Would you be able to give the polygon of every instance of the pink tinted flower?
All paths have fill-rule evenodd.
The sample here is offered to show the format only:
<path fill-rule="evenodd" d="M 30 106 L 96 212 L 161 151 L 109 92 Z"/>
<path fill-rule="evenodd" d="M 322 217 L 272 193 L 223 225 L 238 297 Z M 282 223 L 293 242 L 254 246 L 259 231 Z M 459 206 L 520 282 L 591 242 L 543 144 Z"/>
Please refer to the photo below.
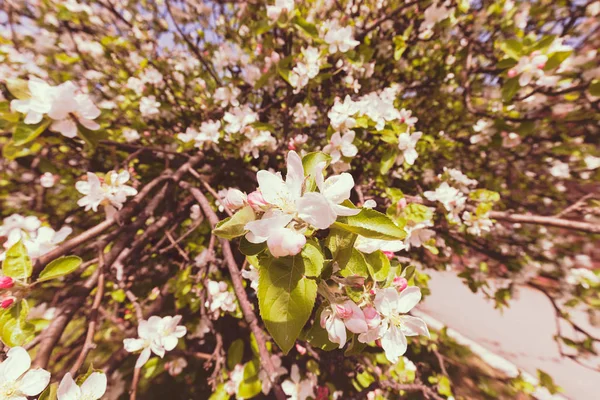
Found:
<path fill-rule="evenodd" d="M 407 281 L 405 278 L 401 277 L 395 277 L 393 281 L 393 284 L 399 292 L 403 291 L 408 285 Z"/>
<path fill-rule="evenodd" d="M 390 251 L 383 251 L 384 255 L 389 259 L 390 259 L 390 260 L 394 258 L 394 252 Z"/>
<path fill-rule="evenodd" d="M 297 343 L 296 342 L 295 348 L 296 346 L 296 349 L 301 355 L 305 355 L 307 351 L 308 350 L 304 347 Z"/>
<path fill-rule="evenodd" d="M 262 193 L 258 190 L 257 190 L 253 192 L 252 192 L 247 196 L 247 200 L 251 207 L 256 211 L 258 211 L 264 208 L 268 207 L 268 204 L 263 197 Z"/>

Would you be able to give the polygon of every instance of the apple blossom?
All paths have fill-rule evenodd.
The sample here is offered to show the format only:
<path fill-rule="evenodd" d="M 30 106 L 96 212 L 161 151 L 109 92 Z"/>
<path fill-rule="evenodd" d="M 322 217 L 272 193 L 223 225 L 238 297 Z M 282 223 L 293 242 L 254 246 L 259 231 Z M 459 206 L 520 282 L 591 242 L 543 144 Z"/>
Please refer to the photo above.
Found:
<path fill-rule="evenodd" d="M 349 130 L 342 136 L 339 132 L 335 132 L 332 136 L 330 140 L 328 145 L 323 148 L 323 152 L 330 154 L 332 158 L 331 162 L 334 163 L 338 162 L 342 156 L 347 157 L 354 157 L 358 152 L 357 148 L 353 143 L 355 136 L 355 131 Z"/>
<path fill-rule="evenodd" d="M 135 339 L 128 338 L 123 341 L 125 350 L 129 352 L 134 352 L 142 350 L 136 364 L 136 368 L 141 368 L 148 360 L 153 353 L 162 358 L 166 352 L 174 349 L 178 343 L 178 339 L 182 338 L 187 332 L 186 328 L 178 325 L 182 317 L 178 315 L 173 317 L 171 316 L 164 317 L 152 316 L 147 320 L 140 320 L 138 327 L 138 334 L 139 338 Z"/>
<path fill-rule="evenodd" d="M 177 376 L 181 374 L 181 373 L 188 365 L 187 361 L 183 357 L 180 357 L 168 362 L 165 366 L 171 376 Z"/>
<path fill-rule="evenodd" d="M 267 14 L 268 18 L 274 21 L 278 19 L 282 13 L 285 14 L 285 13 L 290 14 L 294 11 L 294 0 L 275 0 L 275 5 L 267 5 Z"/>
<path fill-rule="evenodd" d="M 271 356 L 271 361 L 274 367 L 274 374 L 269 377 L 268 373 L 262 368 L 258 375 L 259 379 L 262 383 L 262 393 L 266 395 L 271 391 L 272 386 L 272 382 L 275 382 L 279 376 L 286 374 L 288 372 L 286 368 L 282 366 L 282 362 L 281 358 L 276 355 L 272 354 Z"/>
<path fill-rule="evenodd" d="M 216 313 L 219 309 L 226 312 L 234 312 L 237 307 L 236 299 L 234 294 L 228 290 L 227 282 L 222 281 L 220 282 L 209 280 L 207 284 L 207 290 L 210 297 L 205 304 L 209 308 L 211 312 Z"/>
<path fill-rule="evenodd" d="M 399 157 L 399 162 L 405 162 L 409 165 L 413 165 L 418 156 L 416 149 L 416 145 L 418 141 L 422 136 L 422 132 L 413 132 L 412 134 L 407 131 L 399 134 L 398 139 L 398 148 L 403 152 Z"/>
<path fill-rule="evenodd" d="M 229 105 L 236 107 L 240 104 L 237 99 L 241 92 L 241 89 L 231 86 L 227 86 L 225 87 L 221 87 L 216 90 L 213 96 L 214 100 L 220 103 L 221 107 L 226 107 Z"/>
<path fill-rule="evenodd" d="M 106 176 L 104 182 L 101 182 L 99 177 L 95 173 L 87 172 L 87 181 L 77 181 L 76 188 L 84 197 L 78 200 L 79 207 L 84 207 L 86 211 L 90 210 L 97 211 L 99 205 L 105 205 L 107 208 L 107 213 L 112 213 L 116 210 L 120 210 L 125 202 L 128 196 L 132 196 L 137 194 L 137 190 L 132 187 L 124 184 L 130 179 L 129 172 L 124 170 L 118 173 L 114 171 L 110 171 Z"/>
<path fill-rule="evenodd" d="M 315 106 L 312 106 L 307 103 L 299 103 L 295 105 L 294 115 L 293 113 L 295 123 L 309 126 L 312 125 L 316 122 L 317 110 Z"/>
<path fill-rule="evenodd" d="M 544 76 L 544 69 L 545 65 L 548 60 L 547 56 L 537 51 L 533 51 L 531 54 L 523 56 L 519 59 L 518 64 L 508 71 L 509 77 L 519 75 L 519 86 L 526 86 L 534 79 L 538 79 Z"/>
<path fill-rule="evenodd" d="M 568 271 L 566 278 L 566 282 L 571 285 L 580 285 L 588 290 L 591 286 L 592 287 L 600 286 L 600 276 L 596 274 L 591 270 L 587 268 L 573 268 Z"/>
<path fill-rule="evenodd" d="M 28 396 L 37 396 L 45 389 L 50 380 L 50 373 L 42 369 L 30 369 L 31 363 L 31 359 L 27 351 L 21 347 L 14 347 L 7 351 L 7 358 L 0 363 L 0 398 L 7 400 L 24 400 Z"/>
<path fill-rule="evenodd" d="M 281 387 L 286 395 L 287 395 L 289 400 L 305 400 L 309 397 L 315 397 L 314 390 L 315 382 L 311 379 L 306 379 L 302 380 L 300 375 L 298 366 L 295 363 L 291 368 L 290 379 L 285 380 L 281 385 Z"/>
<path fill-rule="evenodd" d="M 139 110 L 144 117 L 152 116 L 157 114 L 161 111 L 159 110 L 161 103 L 156 100 L 155 96 L 151 95 L 153 96 L 142 97 L 140 100 Z"/>
<path fill-rule="evenodd" d="M 24 217 L 18 214 L 13 214 L 8 217 L 4 218 L 3 223 L 0 227 L 0 236 L 6 237 L 7 239 L 3 244 L 4 247 L 8 249 L 14 244 L 18 242 L 21 238 L 30 236 L 35 234 L 41 225 L 41 221 L 35 216 Z"/>
<path fill-rule="evenodd" d="M 342 132 L 351 129 L 356 125 L 356 121 L 353 117 L 358 111 L 358 104 L 356 103 L 347 95 L 342 103 L 337 98 L 331 110 L 327 114 L 330 120 L 331 126 L 336 130 Z"/>
<path fill-rule="evenodd" d="M 331 342 L 339 344 L 340 349 L 346 344 L 346 329 L 353 333 L 358 334 L 366 333 L 368 328 L 363 311 L 351 300 L 347 300 L 342 303 L 334 303 L 325 308 L 321 313 L 320 323 L 322 328 L 326 329 L 329 338 Z"/>
<path fill-rule="evenodd" d="M 247 195 L 239 190 L 234 188 L 229 188 L 226 193 L 222 200 L 222 204 L 226 207 L 233 211 L 243 207 L 247 204 Z"/>
<path fill-rule="evenodd" d="M 415 224 L 410 222 L 405 226 L 405 230 L 407 235 L 404 241 L 405 246 L 405 250 L 409 251 L 411 247 L 420 247 L 429 240 L 435 235 L 435 231 L 427 228 L 433 226 L 432 221 L 425 221 Z"/>
<path fill-rule="evenodd" d="M 57 400 L 97 400 L 102 398 L 106 392 L 107 386 L 107 378 L 105 374 L 101 372 L 92 372 L 79 387 L 68 371 L 61 381 L 58 388 L 57 395 Z"/>
<path fill-rule="evenodd" d="M 36 124 L 42 121 L 43 115 L 49 113 L 53 104 L 53 94 L 54 88 L 42 80 L 37 78 L 33 78 L 28 81 L 28 87 L 31 97 L 25 100 L 17 99 L 12 100 L 10 104 L 11 111 L 26 114 L 25 121 L 24 119 L 25 124 Z"/>
<path fill-rule="evenodd" d="M 413 286 L 405 289 L 400 293 L 394 288 L 378 289 L 374 301 L 375 308 L 380 314 L 382 319 L 379 333 L 382 346 L 385 352 L 386 357 L 391 363 L 396 363 L 400 357 L 406 352 L 407 346 L 406 336 L 410 336 L 423 335 L 429 337 L 429 332 L 425 323 L 422 319 L 408 315 L 406 315 L 421 299 L 421 292 L 419 288 Z"/>
<path fill-rule="evenodd" d="M 450 186 L 447 182 L 443 182 L 435 191 L 428 191 L 424 192 L 424 196 L 431 201 L 438 201 L 443 204 L 446 210 L 451 212 L 456 209 L 460 209 L 464 208 L 466 200 L 465 196 L 457 189 Z"/>
<path fill-rule="evenodd" d="M 49 172 L 45 172 L 40 178 L 40 182 L 41 186 L 45 188 L 49 188 L 53 187 L 56 181 L 56 177 L 51 173 Z"/>
<path fill-rule="evenodd" d="M 223 119 L 227 124 L 225 127 L 225 131 L 229 134 L 239 133 L 247 126 L 257 121 L 258 121 L 258 115 L 254 111 L 253 112 L 247 104 L 243 106 L 234 108 L 226 112 Z"/>
<path fill-rule="evenodd" d="M 77 88 L 72 82 L 68 81 L 53 89 L 53 93 L 52 106 L 47 115 L 55 121 L 50 126 L 50 130 L 61 133 L 64 137 L 72 138 L 76 136 L 77 132 L 77 122 L 90 130 L 97 130 L 101 126 L 93 120 L 100 116 L 100 111 L 94 104 L 87 94 L 77 93 Z"/>
<path fill-rule="evenodd" d="M 467 227 L 467 232 L 473 235 L 477 236 L 481 236 L 482 232 L 489 232 L 493 226 L 493 222 L 489 218 L 488 214 L 474 216 L 471 212 L 465 211 L 462 216 L 463 222 Z"/>
<path fill-rule="evenodd" d="M 352 49 L 361 43 L 354 39 L 353 34 L 352 27 L 348 26 L 344 27 L 340 27 L 338 20 L 327 21 L 327 32 L 323 39 L 329 45 L 328 49 L 329 53 L 333 54 L 339 51 L 340 52 L 345 53 L 351 49 Z"/>

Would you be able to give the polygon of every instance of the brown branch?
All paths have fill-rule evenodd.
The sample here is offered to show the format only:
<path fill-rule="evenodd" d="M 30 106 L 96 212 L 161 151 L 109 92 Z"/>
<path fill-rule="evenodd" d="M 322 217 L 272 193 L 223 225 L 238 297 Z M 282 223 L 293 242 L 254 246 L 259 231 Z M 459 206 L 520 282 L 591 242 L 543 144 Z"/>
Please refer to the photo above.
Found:
<path fill-rule="evenodd" d="M 265 334 L 258 324 L 258 320 L 245 291 L 241 277 L 240 271 L 235 260 L 229 241 L 223 239 L 219 239 L 222 249 L 224 258 L 229 271 L 233 286 L 245 319 L 256 339 L 262 366 L 267 373 L 270 379 L 275 376 L 275 369 L 266 346 L 266 341 Z M 213 228 L 219 221 L 219 219 L 213 210 L 210 203 L 203 193 L 197 188 L 193 187 L 188 183 L 183 181 L 179 183 L 182 188 L 189 190 L 192 195 L 196 198 L 203 212 Z M 285 400 L 286 397 L 279 385 L 272 381 L 276 397 L 280 400 Z"/>
<path fill-rule="evenodd" d="M 135 368 L 130 391 L 130 400 L 136 400 L 138 383 L 139 383 L 141 372 L 141 367 L 139 368 Z"/>
<path fill-rule="evenodd" d="M 96 347 L 94 343 L 94 336 L 96 331 L 98 316 L 98 312 L 104 293 L 104 277 L 105 279 L 104 270 L 104 249 L 100 247 L 99 252 L 98 280 L 97 289 L 90 313 L 89 320 L 90 320 L 84 344 L 78 357 L 70 372 L 74 376 L 83 364 L 90 351 Z"/>

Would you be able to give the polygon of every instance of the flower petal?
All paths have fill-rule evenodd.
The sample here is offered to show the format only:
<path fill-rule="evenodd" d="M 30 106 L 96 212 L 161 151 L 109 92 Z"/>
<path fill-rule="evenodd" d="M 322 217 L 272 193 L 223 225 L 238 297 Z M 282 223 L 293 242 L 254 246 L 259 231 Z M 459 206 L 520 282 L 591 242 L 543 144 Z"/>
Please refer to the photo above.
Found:
<path fill-rule="evenodd" d="M 107 378 L 105 374 L 100 372 L 93 372 L 85 381 L 81 386 L 81 390 L 82 394 L 86 399 L 95 400 L 99 399 L 103 396 L 106 391 L 107 385 Z"/>
<path fill-rule="evenodd" d="M 302 193 L 302 187 L 304 180 L 304 170 L 300 156 L 294 151 L 290 151 L 288 154 L 287 163 L 286 185 L 287 185 L 289 192 L 293 198 L 299 198 Z"/>
<path fill-rule="evenodd" d="M 7 382 L 14 382 L 30 368 L 31 364 L 31 359 L 27 351 L 21 347 L 13 347 L 7 352 L 7 357 L 0 365 L 0 383 Z"/>
<path fill-rule="evenodd" d="M 326 229 L 334 223 L 337 217 L 329 202 L 322 193 L 311 192 L 306 194 L 297 202 L 298 214 L 300 218 L 319 229 Z"/>
<path fill-rule="evenodd" d="M 58 390 L 58 400 L 78 400 L 81 396 L 81 391 L 72 377 L 70 373 L 67 373 L 63 378 L 59 385 Z"/>
<path fill-rule="evenodd" d="M 403 290 L 398 297 L 397 306 L 396 310 L 400 313 L 408 313 L 421 299 L 421 293 L 420 288 L 415 286 L 411 286 Z"/>
<path fill-rule="evenodd" d="M 401 328 L 403 332 L 406 336 L 415 336 L 422 335 L 430 337 L 427 325 L 421 318 L 415 317 L 408 315 L 404 315 L 400 317 L 401 323 L 402 321 Z"/>
<path fill-rule="evenodd" d="M 42 369 L 35 369 L 27 372 L 20 380 L 19 390 L 24 394 L 28 396 L 35 396 L 41 393 L 45 389 L 49 382 L 51 376 L 50 372 L 46 371 Z"/>

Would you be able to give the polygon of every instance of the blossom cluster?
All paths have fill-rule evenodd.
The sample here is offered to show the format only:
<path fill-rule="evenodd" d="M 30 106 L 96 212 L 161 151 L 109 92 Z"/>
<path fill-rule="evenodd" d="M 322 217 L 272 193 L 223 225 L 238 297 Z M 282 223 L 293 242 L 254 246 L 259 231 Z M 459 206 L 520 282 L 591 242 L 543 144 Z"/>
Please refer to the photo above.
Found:
<path fill-rule="evenodd" d="M 7 353 L 6 359 L 0 363 L 0 398 L 7 400 L 23 400 L 30 396 L 39 396 L 49 384 L 51 376 L 50 372 L 40 368 L 31 370 L 31 359 L 27 351 L 21 347 L 13 347 Z M 65 374 L 58 387 L 56 394 L 58 400 L 98 400 L 105 394 L 107 387 L 107 379 L 105 374 L 101 372 L 91 372 L 79 386 L 70 373 Z"/>

